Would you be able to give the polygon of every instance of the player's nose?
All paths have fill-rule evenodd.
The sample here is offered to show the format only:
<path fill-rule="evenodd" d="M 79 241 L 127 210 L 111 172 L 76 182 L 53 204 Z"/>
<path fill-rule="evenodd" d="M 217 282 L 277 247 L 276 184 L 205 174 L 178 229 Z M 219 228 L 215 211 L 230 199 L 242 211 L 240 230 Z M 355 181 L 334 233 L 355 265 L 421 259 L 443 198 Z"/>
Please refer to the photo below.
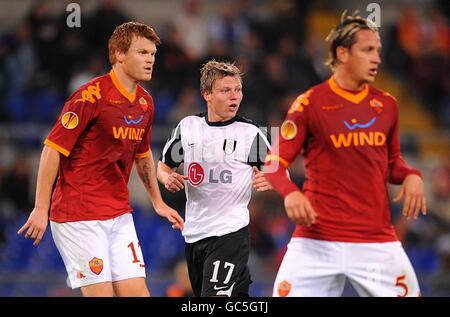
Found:
<path fill-rule="evenodd" d="M 381 57 L 379 53 L 377 51 L 374 55 L 372 60 L 373 62 L 374 63 L 378 65 L 382 63 Z"/>

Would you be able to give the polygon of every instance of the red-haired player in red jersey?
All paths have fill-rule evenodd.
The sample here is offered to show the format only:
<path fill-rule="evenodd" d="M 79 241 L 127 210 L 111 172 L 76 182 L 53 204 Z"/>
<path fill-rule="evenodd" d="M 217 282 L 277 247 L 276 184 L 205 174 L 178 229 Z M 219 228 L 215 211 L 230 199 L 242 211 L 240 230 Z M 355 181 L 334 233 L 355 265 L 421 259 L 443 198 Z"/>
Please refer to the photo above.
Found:
<path fill-rule="evenodd" d="M 420 296 L 420 290 L 414 270 L 396 235 L 390 220 L 390 211 L 386 182 L 403 185 L 394 201 L 404 199 L 403 214 L 409 218 L 417 218 L 420 209 L 425 216 L 426 212 L 423 182 L 419 171 L 408 167 L 401 156 L 398 131 L 398 108 L 396 100 L 390 95 L 370 86 L 374 81 L 381 61 L 380 56 L 381 44 L 377 28 L 369 21 L 356 15 L 348 16 L 344 14 L 340 24 L 333 29 L 327 39 L 330 43 L 330 53 L 328 62 L 334 73 L 330 79 L 310 89 L 295 100 L 282 125 L 279 138 L 266 160 L 266 178 L 283 197 L 287 216 L 297 224 L 274 284 L 273 296 L 341 296 L 347 277 L 360 296 Z M 303 155 L 306 168 L 306 180 L 301 191 L 288 177 L 285 171 L 299 153 Z"/>
<path fill-rule="evenodd" d="M 50 216 L 52 236 L 66 266 L 69 287 L 80 288 L 84 296 L 150 296 L 145 281 L 145 267 L 132 216 L 127 185 L 134 162 L 138 173 L 150 197 L 156 212 L 169 220 L 175 229 L 182 229 L 184 224 L 178 213 L 163 202 L 156 180 L 154 164 L 150 147 L 152 122 L 154 115 L 153 98 L 137 83 L 151 80 L 157 45 L 161 42 L 155 31 L 150 26 L 130 21 L 117 27 L 109 40 L 109 58 L 113 68 L 109 74 L 95 78 L 72 94 L 66 102 L 59 118 L 45 141 L 38 172 L 35 207 L 27 221 L 17 233 L 26 232 L 24 237 L 34 239 L 35 246 L 40 242 L 47 226 L 50 201 L 52 197 Z M 52 187 L 59 171 L 59 176 L 52 196 Z"/>

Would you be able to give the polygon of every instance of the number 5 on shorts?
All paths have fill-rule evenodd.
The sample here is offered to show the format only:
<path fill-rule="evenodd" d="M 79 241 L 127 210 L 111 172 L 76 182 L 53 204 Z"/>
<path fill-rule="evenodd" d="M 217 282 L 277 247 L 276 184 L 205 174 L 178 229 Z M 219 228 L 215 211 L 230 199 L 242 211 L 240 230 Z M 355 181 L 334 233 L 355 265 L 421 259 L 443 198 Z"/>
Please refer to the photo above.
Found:
<path fill-rule="evenodd" d="M 406 275 L 400 275 L 402 276 L 398 276 L 396 282 L 396 286 L 400 287 L 404 289 L 404 293 L 401 295 L 397 295 L 397 297 L 406 297 L 408 294 L 408 287 L 406 283 L 404 281 L 406 277 Z"/>

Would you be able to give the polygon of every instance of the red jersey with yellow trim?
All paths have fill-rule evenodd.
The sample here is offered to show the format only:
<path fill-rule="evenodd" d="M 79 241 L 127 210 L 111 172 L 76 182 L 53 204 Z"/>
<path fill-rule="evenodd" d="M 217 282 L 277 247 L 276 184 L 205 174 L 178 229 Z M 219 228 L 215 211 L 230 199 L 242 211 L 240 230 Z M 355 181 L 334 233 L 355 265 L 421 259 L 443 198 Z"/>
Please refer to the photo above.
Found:
<path fill-rule="evenodd" d="M 292 105 L 281 128 L 280 136 L 266 160 L 267 178 L 278 192 L 284 196 L 298 189 L 286 176 L 285 169 L 300 152 L 304 156 L 306 171 L 306 179 L 302 190 L 310 201 L 318 216 L 314 225 L 307 227 L 297 225 L 293 236 L 333 241 L 362 242 L 385 242 L 398 240 L 390 220 L 390 212 L 386 182 L 401 184 L 408 174 L 420 174 L 420 172 L 407 166 L 401 157 L 398 130 L 398 108 L 396 100 L 390 95 L 367 85 L 360 92 L 352 93 L 339 88 L 332 77 L 299 96 Z"/>
<path fill-rule="evenodd" d="M 44 143 L 61 153 L 60 157 L 59 176 L 53 193 L 50 220 L 57 222 L 63 222 L 110 219 L 131 211 L 129 200 L 128 182 L 135 157 L 147 157 L 150 152 L 151 130 L 154 111 L 154 106 L 152 98 L 147 91 L 138 85 L 135 94 L 128 93 L 119 83 L 113 71 L 109 74 L 96 78 L 81 87 L 68 98 L 60 116 Z"/>

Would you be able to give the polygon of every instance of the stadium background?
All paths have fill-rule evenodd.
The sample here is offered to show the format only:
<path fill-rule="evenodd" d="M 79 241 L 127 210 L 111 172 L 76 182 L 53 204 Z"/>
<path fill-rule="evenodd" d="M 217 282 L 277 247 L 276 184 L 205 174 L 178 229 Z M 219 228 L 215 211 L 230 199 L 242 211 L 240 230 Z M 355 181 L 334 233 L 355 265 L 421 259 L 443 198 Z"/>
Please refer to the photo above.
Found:
<path fill-rule="evenodd" d="M 81 28 L 68 28 L 66 22 L 68 1 L 0 0 L 0 296 L 80 296 L 79 291 L 72 291 L 65 286 L 66 272 L 48 229 L 39 247 L 16 235 L 17 230 L 26 219 L 33 206 L 36 174 L 42 142 L 58 115 L 63 102 L 71 92 L 88 79 L 108 71 L 107 40 L 116 25 L 131 19 L 153 25 L 164 41 L 158 51 L 153 80 L 146 86 L 154 97 L 156 108 L 152 147 L 156 158 L 171 130 L 181 117 L 203 110 L 205 106 L 198 91 L 199 67 L 209 58 L 235 60 L 244 72 L 244 96 L 240 113 L 268 126 L 278 126 L 293 99 L 308 87 L 328 78 L 329 73 L 323 64 L 326 54 L 324 39 L 330 28 L 337 23 L 342 11 L 359 9 L 361 16 L 370 16 L 366 6 L 372 2 L 381 6 L 381 33 L 383 45 L 383 65 L 375 85 L 397 97 L 400 105 L 400 125 L 402 149 L 409 164 L 422 169 L 425 179 L 429 215 L 416 221 L 406 221 L 400 216 L 399 206 L 393 205 L 392 217 L 397 231 L 416 270 L 424 296 L 449 296 L 450 292 L 450 82 L 449 69 L 450 33 L 448 1 L 345 1 L 238 0 L 234 1 L 180 0 L 78 1 L 81 7 Z M 273 280 L 293 228 L 284 213 L 281 199 L 272 193 L 255 193 L 250 205 L 252 250 L 249 264 L 254 280 L 251 290 L 252 296 L 270 296 Z M 134 173 L 130 185 L 135 222 L 148 271 L 148 285 L 154 296 L 164 296 L 166 288 L 174 281 L 174 267 L 184 256 L 184 243 L 181 235 L 155 214 Z M 170 195 L 162 189 L 166 202 L 184 213 L 184 193 Z M 300 184 L 305 176 L 300 158 L 292 167 L 291 174 Z M 352 287 L 346 287 L 344 295 L 355 296 Z M 392 187 L 390 191 L 394 193 L 399 189 Z"/>

